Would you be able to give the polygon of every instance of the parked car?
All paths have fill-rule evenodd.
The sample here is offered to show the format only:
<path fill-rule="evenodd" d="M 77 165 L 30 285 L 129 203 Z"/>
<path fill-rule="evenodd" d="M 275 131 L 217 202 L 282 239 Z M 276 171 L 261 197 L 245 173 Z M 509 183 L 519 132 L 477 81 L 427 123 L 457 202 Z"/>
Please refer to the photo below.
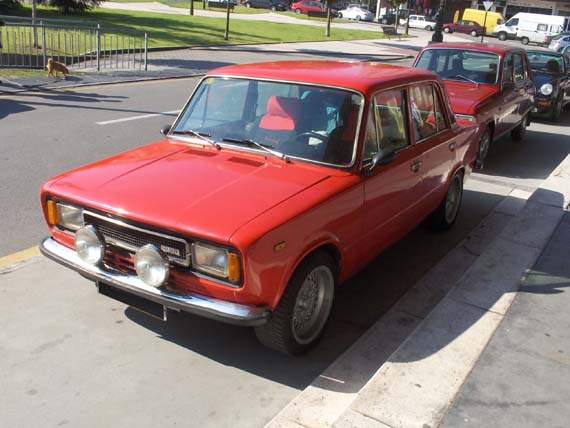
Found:
<path fill-rule="evenodd" d="M 383 25 L 394 25 L 396 22 L 396 13 L 397 12 L 393 11 L 387 13 L 383 15 L 379 15 L 378 22 Z M 408 9 L 399 9 L 399 16 L 402 20 L 403 19 L 407 18 L 408 13 L 412 11 Z"/>
<path fill-rule="evenodd" d="M 231 323 L 255 327 L 259 340 L 273 349 L 294 354 L 305 351 L 317 342 L 329 317 L 337 286 L 425 219 L 441 230 L 452 226 L 460 209 L 463 185 L 474 164 L 477 126 L 458 126 L 452 115 L 443 85 L 437 75 L 425 70 L 375 63 L 323 61 L 294 61 L 234 65 L 210 71 L 200 82 L 174 124 L 163 129 L 165 139 L 62 174 L 43 184 L 41 202 L 51 236 L 40 244 L 44 255 L 97 282 L 99 292 L 166 320 L 171 310 L 188 312 Z"/>
<path fill-rule="evenodd" d="M 291 10 L 298 14 L 308 14 L 309 11 L 316 12 L 321 12 L 325 11 L 325 7 L 323 3 L 317 1 L 307 0 L 300 0 L 302 1 L 295 2 L 291 4 Z"/>
<path fill-rule="evenodd" d="M 337 13 L 338 18 L 343 18 L 355 20 L 360 21 L 371 21 L 374 19 L 374 15 L 368 10 L 367 6 L 358 4 L 351 4 L 345 9 L 339 10 Z"/>
<path fill-rule="evenodd" d="M 569 45 L 570 45 L 570 34 L 562 34 L 552 38 L 548 47 L 550 49 L 559 52 L 565 47 Z"/>
<path fill-rule="evenodd" d="M 513 140 L 522 140 L 529 124 L 535 90 L 530 67 L 526 53 L 523 49 L 504 45 L 481 43 L 436 43 L 423 48 L 418 55 L 413 66 L 434 71 L 444 80 L 452 106 L 457 118 L 480 124 L 482 130 L 478 150 L 477 166 L 482 167 L 487 156 L 491 143 L 510 131 Z"/>
<path fill-rule="evenodd" d="M 498 25 L 493 29 L 492 34 L 500 40 L 513 39 L 522 40 L 524 45 L 530 41 L 538 43 L 543 43 L 544 38 L 558 34 L 562 32 L 566 17 L 541 14 L 519 12 L 503 24 Z"/>
<path fill-rule="evenodd" d="M 428 31 L 432 31 L 435 28 L 436 22 L 427 17 L 423 15 L 410 15 L 409 20 L 409 28 L 415 28 L 424 29 Z M 399 23 L 402 25 L 406 25 L 407 19 L 402 18 Z"/>
<path fill-rule="evenodd" d="M 286 11 L 289 9 L 288 2 L 279 0 L 247 0 L 243 3 L 245 7 L 261 8 L 268 9 L 275 11 Z"/>
<path fill-rule="evenodd" d="M 534 105 L 533 114 L 539 116 L 545 116 L 555 120 L 559 119 L 562 109 L 570 103 L 570 57 L 564 55 L 560 53 L 555 53 L 542 50 L 526 50 L 533 73 L 533 79 L 536 90 Z"/>
<path fill-rule="evenodd" d="M 452 33 L 454 32 L 470 34 L 474 37 L 477 37 L 485 34 L 485 28 L 477 23 L 473 21 L 463 20 L 459 20 L 454 23 L 447 23 L 443 24 L 443 31 L 447 33 Z"/>

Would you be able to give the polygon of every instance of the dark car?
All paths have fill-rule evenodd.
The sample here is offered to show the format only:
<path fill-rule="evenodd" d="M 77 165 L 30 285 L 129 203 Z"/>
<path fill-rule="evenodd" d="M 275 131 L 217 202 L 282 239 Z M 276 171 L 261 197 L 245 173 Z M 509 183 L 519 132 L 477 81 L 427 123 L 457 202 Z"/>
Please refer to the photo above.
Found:
<path fill-rule="evenodd" d="M 477 23 L 473 21 L 465 20 L 459 20 L 454 23 L 447 23 L 443 24 L 443 28 L 444 32 L 448 33 L 452 33 L 454 32 L 470 34 L 475 37 L 482 36 L 485 32 L 484 27 Z"/>
<path fill-rule="evenodd" d="M 287 11 L 289 8 L 287 1 L 275 0 L 246 0 L 243 4 L 247 7 L 260 8 L 269 9 L 275 11 Z"/>
<path fill-rule="evenodd" d="M 394 12 L 389 12 L 387 13 L 379 16 L 378 21 L 380 24 L 387 25 L 394 25 L 396 21 L 396 13 Z M 409 10 L 407 9 L 400 9 L 399 16 L 400 19 L 407 18 Z"/>
<path fill-rule="evenodd" d="M 533 73 L 533 79 L 536 89 L 534 104 L 533 115 L 540 116 L 545 116 L 553 120 L 557 120 L 560 116 L 562 108 L 566 105 L 570 103 L 570 58 L 562 54 L 540 50 L 529 50 L 527 53 Z"/>
<path fill-rule="evenodd" d="M 434 71 L 443 79 L 457 120 L 461 123 L 465 121 L 479 124 L 482 130 L 478 150 L 477 166 L 482 168 L 491 144 L 505 134 L 510 133 L 513 140 L 520 141 L 524 137 L 533 107 L 535 88 L 527 55 L 524 49 L 511 46 L 485 43 L 435 43 L 423 48 L 414 62 L 414 67 L 422 68 Z"/>

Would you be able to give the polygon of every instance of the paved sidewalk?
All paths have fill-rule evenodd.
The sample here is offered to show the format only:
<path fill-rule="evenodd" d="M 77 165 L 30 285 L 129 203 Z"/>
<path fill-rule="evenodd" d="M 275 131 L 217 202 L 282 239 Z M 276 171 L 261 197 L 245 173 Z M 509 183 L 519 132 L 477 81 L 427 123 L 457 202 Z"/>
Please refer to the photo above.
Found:
<path fill-rule="evenodd" d="M 524 277 L 518 294 L 510 310 L 472 371 L 450 411 L 441 424 L 441 428 L 478 427 L 509 428 L 566 427 L 570 425 L 570 213 L 566 212 L 563 219 L 535 265 Z"/>

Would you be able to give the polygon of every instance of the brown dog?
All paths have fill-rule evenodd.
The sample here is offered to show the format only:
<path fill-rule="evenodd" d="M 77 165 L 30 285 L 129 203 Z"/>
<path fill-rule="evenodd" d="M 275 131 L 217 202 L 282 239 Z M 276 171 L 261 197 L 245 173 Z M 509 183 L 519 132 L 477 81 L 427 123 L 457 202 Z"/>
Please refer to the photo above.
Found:
<path fill-rule="evenodd" d="M 67 67 L 62 63 L 55 60 L 51 58 L 48 59 L 47 68 L 48 72 L 47 76 L 49 77 L 50 76 L 57 77 L 57 73 L 59 72 L 63 73 L 64 77 L 65 78 L 69 73 L 69 71 Z"/>

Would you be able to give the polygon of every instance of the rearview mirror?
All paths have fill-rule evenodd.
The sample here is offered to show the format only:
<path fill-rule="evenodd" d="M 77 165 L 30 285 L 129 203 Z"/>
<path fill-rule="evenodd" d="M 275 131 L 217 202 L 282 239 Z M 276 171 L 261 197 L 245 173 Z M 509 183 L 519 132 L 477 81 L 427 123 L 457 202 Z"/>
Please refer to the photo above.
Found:
<path fill-rule="evenodd" d="M 380 151 L 373 155 L 370 166 L 364 171 L 364 175 L 368 176 L 372 174 L 372 173 L 378 166 L 388 164 L 395 160 L 396 154 L 393 149 L 381 149 Z"/>
<path fill-rule="evenodd" d="M 161 128 L 160 133 L 163 135 L 167 135 L 169 132 L 171 128 L 171 125 L 166 125 Z"/>

